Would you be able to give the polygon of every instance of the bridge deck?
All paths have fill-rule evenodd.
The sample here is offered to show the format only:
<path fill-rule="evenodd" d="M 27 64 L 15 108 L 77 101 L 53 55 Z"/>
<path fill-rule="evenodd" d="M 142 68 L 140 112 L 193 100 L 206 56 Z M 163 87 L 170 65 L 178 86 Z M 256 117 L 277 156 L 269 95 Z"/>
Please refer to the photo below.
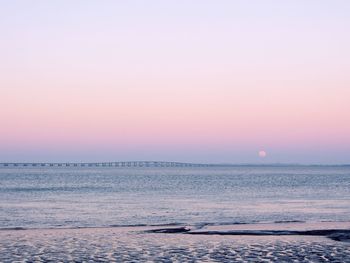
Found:
<path fill-rule="evenodd" d="M 130 161 L 126 162 L 97 162 L 91 163 L 93 162 L 79 163 L 74 162 L 64 163 L 0 163 L 0 167 L 204 167 L 211 166 L 208 164 L 184 163 L 178 162 L 168 162 L 146 161 Z"/>

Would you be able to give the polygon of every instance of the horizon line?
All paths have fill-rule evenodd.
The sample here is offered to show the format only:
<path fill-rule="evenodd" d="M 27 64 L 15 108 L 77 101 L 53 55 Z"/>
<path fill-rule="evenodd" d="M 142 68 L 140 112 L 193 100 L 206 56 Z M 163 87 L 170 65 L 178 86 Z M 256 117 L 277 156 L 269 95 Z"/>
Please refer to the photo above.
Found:
<path fill-rule="evenodd" d="M 188 165 L 189 166 L 350 166 L 350 163 L 336 163 L 332 164 L 328 163 L 288 163 L 284 162 L 270 163 L 228 163 L 194 162 L 165 161 L 137 161 L 117 161 L 81 162 L 82 161 L 76 162 L 69 161 L 65 162 L 0 162 L 0 166 L 4 167 L 11 166 L 63 166 L 70 167 L 75 166 L 79 166 L 84 167 L 85 165 L 89 166 L 106 167 L 126 167 L 163 166 L 169 167 L 184 166 Z"/>

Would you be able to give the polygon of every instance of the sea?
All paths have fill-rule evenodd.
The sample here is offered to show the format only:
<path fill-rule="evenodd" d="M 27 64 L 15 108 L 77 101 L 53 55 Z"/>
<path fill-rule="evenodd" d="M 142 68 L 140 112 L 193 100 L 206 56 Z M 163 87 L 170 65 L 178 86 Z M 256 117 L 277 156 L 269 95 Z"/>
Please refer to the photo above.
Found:
<path fill-rule="evenodd" d="M 234 165 L 230 166 L 194 167 L 0 167 L 0 229 L 74 228 L 140 226 L 173 225 L 224 225 L 257 223 L 306 222 L 335 222 L 350 221 L 350 166 L 264 165 Z"/>

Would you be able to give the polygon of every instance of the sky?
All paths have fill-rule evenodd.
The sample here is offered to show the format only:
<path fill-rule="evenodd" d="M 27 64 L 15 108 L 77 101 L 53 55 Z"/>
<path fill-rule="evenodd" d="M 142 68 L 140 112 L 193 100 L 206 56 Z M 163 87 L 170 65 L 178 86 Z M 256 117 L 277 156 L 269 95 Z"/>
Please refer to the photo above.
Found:
<path fill-rule="evenodd" d="M 0 162 L 93 161 L 154 160 L 214 163 L 314 163 L 321 164 L 350 163 L 350 1 L 294 0 L 287 1 L 267 0 L 236 1 L 222 0 L 116 1 L 66 0 L 38 1 L 0 0 Z M 261 156 L 260 151 L 265 151 L 265 156 Z"/>

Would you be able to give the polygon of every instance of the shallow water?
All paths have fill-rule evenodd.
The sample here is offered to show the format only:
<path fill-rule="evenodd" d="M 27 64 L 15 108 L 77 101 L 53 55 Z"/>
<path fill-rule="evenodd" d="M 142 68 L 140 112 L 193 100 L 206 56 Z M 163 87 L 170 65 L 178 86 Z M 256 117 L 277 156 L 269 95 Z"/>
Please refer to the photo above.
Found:
<path fill-rule="evenodd" d="M 235 166 L 231 167 L 200 167 L 194 168 L 159 167 L 155 168 L 81 167 L 41 167 L 37 168 L 21 167 L 0 167 L 0 228 L 11 228 L 15 227 L 34 228 L 91 227 L 123 225 L 184 224 L 192 225 L 209 223 L 214 224 L 223 224 L 261 222 L 292 221 L 348 221 L 350 217 L 350 166 Z"/>

